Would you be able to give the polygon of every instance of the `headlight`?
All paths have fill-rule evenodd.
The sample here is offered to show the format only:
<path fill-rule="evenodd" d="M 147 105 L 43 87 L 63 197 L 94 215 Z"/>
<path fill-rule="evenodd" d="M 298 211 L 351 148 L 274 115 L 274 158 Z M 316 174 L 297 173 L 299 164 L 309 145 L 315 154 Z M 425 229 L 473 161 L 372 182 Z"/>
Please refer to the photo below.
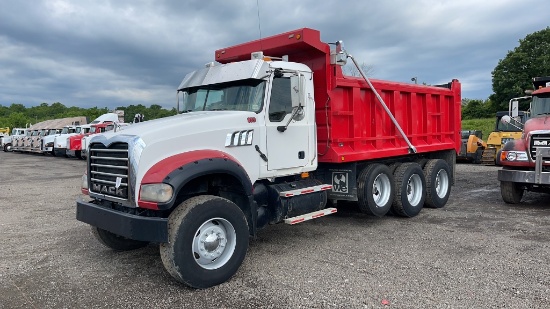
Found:
<path fill-rule="evenodd" d="M 501 160 L 504 161 L 522 161 L 526 162 L 528 161 L 528 157 L 526 152 L 520 151 L 502 151 L 501 154 Z"/>
<path fill-rule="evenodd" d="M 163 183 L 159 183 L 155 184 L 145 184 L 141 186 L 140 193 L 140 199 L 144 201 L 157 202 L 163 203 L 169 201 L 172 197 L 173 193 L 173 189 L 170 185 Z"/>
<path fill-rule="evenodd" d="M 47 143 L 46 143 L 45 147 L 53 147 L 54 142 L 53 144 L 53 142 L 49 142 Z"/>

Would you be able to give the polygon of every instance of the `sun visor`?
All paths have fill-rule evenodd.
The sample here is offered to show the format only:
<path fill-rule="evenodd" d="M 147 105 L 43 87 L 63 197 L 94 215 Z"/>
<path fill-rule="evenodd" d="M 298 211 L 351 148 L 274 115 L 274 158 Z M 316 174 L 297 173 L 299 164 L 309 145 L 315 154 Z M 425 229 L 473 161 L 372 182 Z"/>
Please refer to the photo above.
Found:
<path fill-rule="evenodd" d="M 179 86 L 178 91 L 183 89 L 205 85 L 215 84 L 232 81 L 248 79 L 259 79 L 267 75 L 268 65 L 264 60 L 249 60 L 245 61 L 225 64 L 214 66 L 208 66 L 202 69 L 187 74 Z"/>

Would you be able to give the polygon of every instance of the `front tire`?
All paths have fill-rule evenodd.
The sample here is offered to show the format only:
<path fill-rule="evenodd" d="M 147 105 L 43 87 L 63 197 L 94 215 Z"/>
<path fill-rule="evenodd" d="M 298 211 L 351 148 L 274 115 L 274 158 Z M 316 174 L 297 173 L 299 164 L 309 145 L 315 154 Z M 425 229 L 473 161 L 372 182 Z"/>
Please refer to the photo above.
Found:
<path fill-rule="evenodd" d="M 148 242 L 129 239 L 115 234 L 105 230 L 92 226 L 92 233 L 99 242 L 108 247 L 116 251 L 127 251 L 142 248 L 148 245 Z"/>
<path fill-rule="evenodd" d="M 371 164 L 362 170 L 358 178 L 358 202 L 361 212 L 380 217 L 386 215 L 390 209 L 395 196 L 395 184 L 393 176 L 388 166 L 381 164 Z"/>
<path fill-rule="evenodd" d="M 439 159 L 433 159 L 428 161 L 423 170 L 426 181 L 426 197 L 425 206 L 431 208 L 441 208 L 445 206 L 450 195 L 451 189 L 451 171 L 446 161 Z"/>
<path fill-rule="evenodd" d="M 524 193 L 524 189 L 523 189 L 517 184 L 513 182 L 501 181 L 500 183 L 501 195 L 504 202 L 510 204 L 516 204 L 520 203 Z"/>
<path fill-rule="evenodd" d="M 249 231 L 247 221 L 241 209 L 234 203 L 224 198 L 208 195 L 203 195 L 190 198 L 182 203 L 170 214 L 169 219 L 168 233 L 169 241 L 160 245 L 161 258 L 166 269 L 176 280 L 194 288 L 206 288 L 220 284 L 228 280 L 237 272 L 245 257 L 248 246 Z"/>
<path fill-rule="evenodd" d="M 406 217 L 414 217 L 421 211 L 425 200 L 426 194 L 425 188 L 426 184 L 425 178 L 422 169 L 419 164 L 412 162 L 408 163 L 403 163 L 396 168 L 394 175 L 396 186 L 396 196 L 392 206 L 392 212 L 398 215 Z"/>

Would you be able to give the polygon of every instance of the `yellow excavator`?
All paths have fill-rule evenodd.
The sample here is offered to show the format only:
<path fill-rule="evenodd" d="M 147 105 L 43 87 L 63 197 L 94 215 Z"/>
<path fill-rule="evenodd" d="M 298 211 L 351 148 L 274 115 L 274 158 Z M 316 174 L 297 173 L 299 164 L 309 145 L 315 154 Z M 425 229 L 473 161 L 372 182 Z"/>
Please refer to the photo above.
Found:
<path fill-rule="evenodd" d="M 478 130 L 462 130 L 461 133 L 462 144 L 461 149 L 459 153 L 456 158 L 457 162 L 468 162 L 478 164 L 481 160 L 483 151 L 486 149 L 487 145 L 482 139 L 482 131 Z"/>
<path fill-rule="evenodd" d="M 518 116 L 513 118 L 512 122 L 506 123 L 501 121 L 502 117 L 511 115 L 510 111 L 500 111 L 496 113 L 496 121 L 495 130 L 491 132 L 486 142 L 487 145 L 482 155 L 481 163 L 485 165 L 495 165 L 496 159 L 496 155 L 503 145 L 509 141 L 521 138 L 523 125 L 529 117 L 529 112 L 518 111 Z"/>

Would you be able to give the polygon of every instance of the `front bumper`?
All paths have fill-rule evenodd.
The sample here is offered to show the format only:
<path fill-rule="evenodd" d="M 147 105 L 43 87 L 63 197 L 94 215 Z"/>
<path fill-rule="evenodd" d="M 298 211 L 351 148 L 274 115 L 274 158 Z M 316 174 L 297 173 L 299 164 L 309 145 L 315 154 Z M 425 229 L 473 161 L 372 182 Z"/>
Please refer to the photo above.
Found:
<path fill-rule="evenodd" d="M 518 183 L 522 183 L 544 185 L 550 185 L 550 172 L 540 172 L 538 176 L 535 171 L 511 170 L 507 170 L 503 169 L 498 171 L 498 181 L 505 181 Z"/>
<path fill-rule="evenodd" d="M 168 219 L 164 218 L 137 216 L 108 208 L 90 202 L 86 202 L 81 198 L 77 199 L 76 219 L 91 225 L 130 239 L 144 241 L 160 243 L 168 242 Z"/>

